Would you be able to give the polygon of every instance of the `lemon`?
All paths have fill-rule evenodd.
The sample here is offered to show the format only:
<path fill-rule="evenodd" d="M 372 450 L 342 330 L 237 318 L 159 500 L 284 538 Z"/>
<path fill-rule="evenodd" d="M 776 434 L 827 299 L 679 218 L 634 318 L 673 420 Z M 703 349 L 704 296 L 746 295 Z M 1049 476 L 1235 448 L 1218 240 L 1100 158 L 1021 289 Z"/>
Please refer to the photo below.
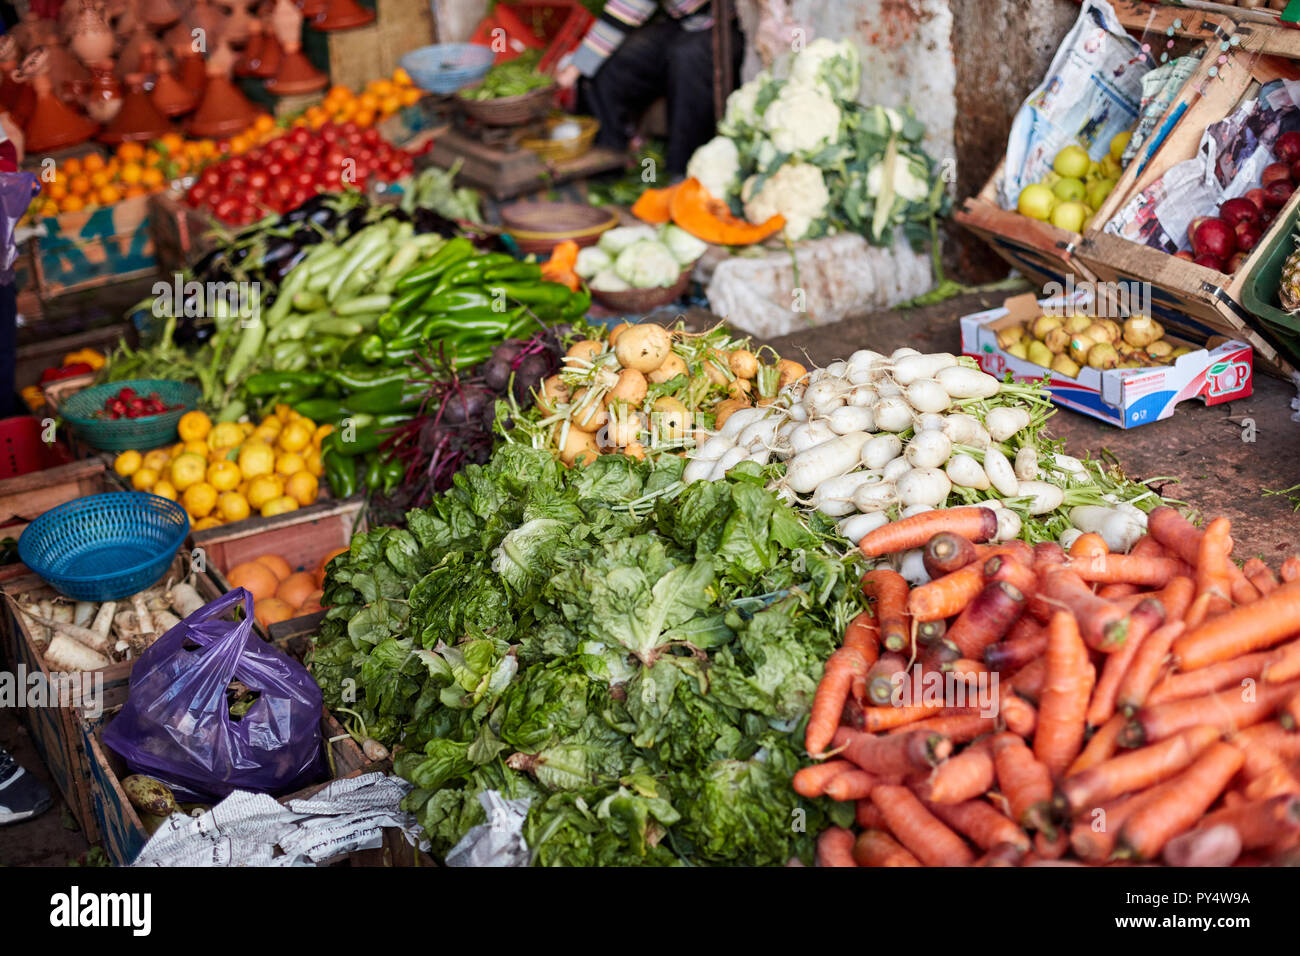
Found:
<path fill-rule="evenodd" d="M 171 456 L 168 450 L 156 449 L 145 454 L 142 465 L 160 473 L 167 468 L 171 459 Z"/>
<path fill-rule="evenodd" d="M 259 429 L 267 429 L 275 431 L 277 434 L 283 427 L 284 423 L 277 415 L 269 415 L 256 427 Z"/>
<path fill-rule="evenodd" d="M 287 452 L 298 452 L 304 449 L 311 443 L 313 436 L 312 431 L 305 424 L 296 421 L 288 424 L 279 434 L 278 441 L 280 448 Z"/>
<path fill-rule="evenodd" d="M 206 476 L 208 482 L 219 492 L 229 492 L 236 488 L 240 482 L 242 477 L 239 467 L 233 462 L 225 460 L 220 460 L 208 465 Z"/>
<path fill-rule="evenodd" d="M 251 422 L 240 422 L 239 425 L 242 437 L 247 437 L 252 435 L 255 429 L 255 425 Z"/>
<path fill-rule="evenodd" d="M 269 444 L 250 440 L 246 442 L 241 446 L 238 457 L 238 466 L 243 477 L 249 479 L 272 473 L 275 467 L 275 453 Z"/>
<path fill-rule="evenodd" d="M 204 481 L 207 467 L 207 463 L 203 457 L 192 453 L 184 453 L 172 461 L 169 474 L 172 485 L 179 491 L 183 493 L 191 486 Z"/>
<path fill-rule="evenodd" d="M 316 478 L 320 478 L 323 474 L 323 467 L 320 450 L 314 447 L 307 451 L 304 456 L 305 470 Z"/>
<path fill-rule="evenodd" d="M 299 471 L 291 476 L 286 484 L 285 491 L 286 495 L 296 500 L 299 505 L 305 506 L 311 504 L 316 500 L 318 492 L 318 479 L 307 471 Z"/>
<path fill-rule="evenodd" d="M 207 414 L 201 411 L 196 410 L 185 413 L 180 419 L 177 426 L 180 438 L 185 442 L 203 440 L 212 428 L 212 424 Z"/>
<path fill-rule="evenodd" d="M 263 426 L 259 426 L 248 439 L 248 441 L 261 443 L 269 446 L 275 444 L 278 438 L 278 431 L 267 428 Z"/>
<path fill-rule="evenodd" d="M 138 469 L 132 474 L 131 479 L 132 487 L 138 491 L 149 491 L 157 482 L 159 478 L 159 473 L 156 469 L 146 466 Z"/>
<path fill-rule="evenodd" d="M 142 465 L 143 459 L 141 453 L 135 450 L 129 450 L 120 453 L 114 460 L 113 466 L 115 473 L 122 477 L 128 477 L 134 474 Z"/>
<path fill-rule="evenodd" d="M 239 423 L 229 422 L 223 422 L 217 424 L 207 436 L 207 443 L 209 448 L 230 447 L 239 445 L 247 435 Z"/>
<path fill-rule="evenodd" d="M 279 483 L 273 476 L 264 475 L 253 479 L 248 484 L 247 491 L 245 496 L 252 508 L 259 510 L 271 500 L 281 495 L 282 491 Z"/>
<path fill-rule="evenodd" d="M 217 496 L 216 490 L 205 481 L 201 481 L 186 488 L 182 496 L 182 504 L 193 518 L 204 518 L 211 513 L 216 504 Z"/>
<path fill-rule="evenodd" d="M 182 445 L 179 451 L 173 450 L 174 457 L 184 453 L 189 453 L 198 455 L 206 459 L 211 449 L 205 441 L 194 440 L 186 442 Z"/>
<path fill-rule="evenodd" d="M 289 416 L 292 412 L 291 406 L 281 403 L 274 406 L 274 416 L 283 423 L 290 421 Z"/>
<path fill-rule="evenodd" d="M 315 445 L 319 448 L 323 440 L 335 430 L 335 426 L 331 424 L 322 424 L 316 428 L 312 440 Z"/>
<path fill-rule="evenodd" d="M 277 457 L 275 469 L 276 473 L 287 477 L 302 471 L 306 468 L 303 456 L 295 452 L 284 452 Z"/>
<path fill-rule="evenodd" d="M 233 461 L 230 457 L 231 452 L 237 452 L 239 446 L 220 446 L 210 450 L 207 457 L 208 461 L 214 463 L 220 461 Z"/>
<path fill-rule="evenodd" d="M 298 501 L 287 495 L 282 495 L 267 501 L 260 510 L 260 514 L 264 517 L 270 517 L 299 509 Z"/>
<path fill-rule="evenodd" d="M 192 525 L 192 530 L 196 531 L 200 531 L 220 526 L 222 522 L 217 516 L 207 516 L 195 521 Z"/>
<path fill-rule="evenodd" d="M 173 458 L 181 454 L 185 451 L 185 444 L 182 442 L 178 442 L 169 449 L 168 450 L 168 454 Z"/>
<path fill-rule="evenodd" d="M 164 479 L 156 482 L 151 489 L 152 493 L 173 501 L 179 501 L 179 494 L 175 487 L 168 481 Z"/>
<path fill-rule="evenodd" d="M 226 491 L 217 498 L 217 510 L 220 517 L 225 521 L 232 522 L 246 519 L 250 514 L 250 504 L 240 493 L 233 491 Z"/>

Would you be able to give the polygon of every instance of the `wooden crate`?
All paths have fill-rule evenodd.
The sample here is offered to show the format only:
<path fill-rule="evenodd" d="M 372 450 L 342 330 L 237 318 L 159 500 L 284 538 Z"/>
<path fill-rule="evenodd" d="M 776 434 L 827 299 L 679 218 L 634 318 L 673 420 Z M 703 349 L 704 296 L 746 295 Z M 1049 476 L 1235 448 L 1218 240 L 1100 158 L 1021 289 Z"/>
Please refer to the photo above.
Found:
<path fill-rule="evenodd" d="M 331 82 L 359 90 L 372 80 L 390 77 L 405 54 L 415 49 L 437 42 L 431 7 L 427 0 L 377 0 L 375 20 L 360 28 L 328 32 L 329 70 Z"/>
<path fill-rule="evenodd" d="M 220 227 L 206 213 L 185 203 L 180 193 L 165 191 L 151 195 L 149 222 L 159 270 L 164 276 L 180 272 L 218 244 L 213 230 Z"/>
<path fill-rule="evenodd" d="M 54 323 L 42 321 L 35 324 L 33 331 L 40 334 L 40 339 L 20 346 L 17 353 L 16 382 L 21 386 L 38 383 L 41 373 L 48 367 L 62 365 L 62 360 L 65 355 L 83 348 L 94 348 L 108 355 L 128 334 L 128 325 L 119 322 L 109 325 L 68 335 L 59 335 L 54 329 Z"/>
<path fill-rule="evenodd" d="M 153 277 L 158 269 L 149 227 L 149 198 L 142 196 L 89 210 L 65 213 L 42 220 L 47 232 L 46 236 L 34 238 L 34 270 L 37 289 L 43 303 L 70 292 Z"/>
<path fill-rule="evenodd" d="M 107 490 L 106 468 L 103 461 L 94 459 L 76 461 L 20 476 L 0 480 L 0 530 L 6 535 L 18 536 L 30 521 L 57 505 L 87 495 Z"/>

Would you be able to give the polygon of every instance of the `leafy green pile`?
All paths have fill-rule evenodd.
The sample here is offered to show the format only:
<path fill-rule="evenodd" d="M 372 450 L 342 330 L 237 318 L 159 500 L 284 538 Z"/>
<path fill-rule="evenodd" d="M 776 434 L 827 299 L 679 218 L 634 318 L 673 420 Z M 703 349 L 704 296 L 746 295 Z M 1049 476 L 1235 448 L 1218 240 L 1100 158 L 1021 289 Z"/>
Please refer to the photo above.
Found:
<path fill-rule="evenodd" d="M 377 529 L 353 539 L 350 552 L 332 562 L 324 598 L 329 610 L 313 654 L 312 669 L 330 707 L 345 708 L 366 723 L 361 731 L 399 750 L 395 770 L 417 787 L 406 800 L 441 855 L 484 818 L 477 796 L 487 788 L 532 800 L 524 835 L 537 863 L 548 865 L 784 864 L 793 854 L 810 860 L 813 838 L 831 817 L 851 816 L 851 806 L 804 802 L 788 785 L 801 760 L 802 727 L 824 662 L 860 605 L 857 569 L 826 546 L 829 522 L 808 524 L 763 487 L 768 477 L 754 464 L 739 465 L 724 481 L 681 486 L 682 459 L 667 457 L 657 465 L 608 454 L 584 469 L 565 470 L 549 453 L 515 444 L 501 447 L 488 465 L 468 467 L 430 508 L 408 514 L 408 530 Z"/>

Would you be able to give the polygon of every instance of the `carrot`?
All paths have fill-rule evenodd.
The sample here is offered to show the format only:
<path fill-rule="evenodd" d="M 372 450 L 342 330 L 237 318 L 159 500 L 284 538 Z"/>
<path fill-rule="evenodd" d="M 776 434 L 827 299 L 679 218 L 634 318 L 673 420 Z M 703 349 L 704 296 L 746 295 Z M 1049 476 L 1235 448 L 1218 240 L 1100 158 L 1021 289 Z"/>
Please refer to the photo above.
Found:
<path fill-rule="evenodd" d="M 875 602 L 875 614 L 881 643 L 890 651 L 901 651 L 910 645 L 910 627 L 906 611 L 909 587 L 907 582 L 897 571 L 881 568 L 868 572 L 862 579 L 863 592 Z"/>
<path fill-rule="evenodd" d="M 1129 714 L 1142 706 L 1156 681 L 1174 640 L 1184 632 L 1184 623 L 1176 619 L 1151 633 L 1141 644 L 1134 659 L 1125 673 L 1117 693 L 1116 706 Z"/>
<path fill-rule="evenodd" d="M 910 706 L 899 706 L 867 707 L 863 709 L 863 731 L 871 733 L 884 731 L 927 718 L 941 715 L 949 709 L 945 705 L 936 703 Z"/>
<path fill-rule="evenodd" d="M 817 842 L 816 862 L 819 867 L 857 867 L 853 853 L 855 840 L 851 831 L 838 827 L 830 827 L 819 835 Z"/>
<path fill-rule="evenodd" d="M 974 563 L 912 589 L 908 597 L 908 610 L 914 621 L 926 621 L 951 617 L 960 613 L 978 595 L 985 584 L 981 565 Z"/>
<path fill-rule="evenodd" d="M 1109 554 L 1109 549 L 1101 535 L 1097 533 L 1086 533 L 1079 536 L 1068 550 L 1068 555 L 1071 560 L 1078 559 L 1086 559 L 1093 556 L 1104 556 Z"/>
<path fill-rule="evenodd" d="M 1231 606 L 1232 587 L 1228 567 L 1232 563 L 1229 557 L 1232 545 L 1230 534 L 1230 520 L 1220 517 L 1210 521 L 1201 537 L 1196 565 L 1197 595 L 1211 594 L 1210 613 L 1219 613 Z"/>
<path fill-rule="evenodd" d="M 1236 607 L 1194 628 L 1189 626 L 1188 632 L 1175 641 L 1172 649 L 1181 669 L 1191 670 L 1275 644 L 1300 630 L 1300 582 L 1291 582 L 1249 604 Z"/>
<path fill-rule="evenodd" d="M 907 660 L 902 654 L 895 652 L 886 652 L 870 668 L 865 676 L 866 695 L 864 700 L 877 706 L 885 706 L 893 700 L 895 689 L 899 685 L 900 675 L 906 676 Z"/>
<path fill-rule="evenodd" d="M 999 640 L 1024 610 L 1024 595 L 1017 587 L 1005 581 L 997 580 L 983 585 L 949 629 L 945 638 L 957 646 L 963 657 L 982 660 L 985 648 Z"/>
<path fill-rule="evenodd" d="M 1242 789 L 1242 794 L 1246 800 L 1254 801 L 1270 799 L 1280 795 L 1300 795 L 1300 778 L 1287 766 L 1279 764 L 1262 775 L 1250 780 Z"/>
<path fill-rule="evenodd" d="M 1300 757 L 1300 735 L 1287 732 L 1278 721 L 1267 721 L 1249 727 L 1231 737 L 1229 741 L 1242 750 L 1245 760 L 1242 770 L 1243 776 L 1249 780 L 1263 775 L 1274 768 L 1283 765 L 1283 761 L 1290 760 Z"/>
<path fill-rule="evenodd" d="M 992 788 L 995 782 L 995 767 L 992 753 L 991 738 L 986 738 L 938 765 L 930 774 L 923 785 L 923 798 L 932 803 L 945 804 L 959 803 L 980 796 Z"/>
<path fill-rule="evenodd" d="M 924 671 L 941 671 L 948 665 L 961 659 L 961 652 L 957 645 L 945 637 L 932 641 L 923 647 L 918 660 Z"/>
<path fill-rule="evenodd" d="M 928 770 L 946 759 L 952 751 L 952 742 L 945 737 L 923 731 L 894 735 L 879 736 L 842 729 L 835 734 L 834 743 L 846 759 L 869 773 L 885 776 L 895 775 L 902 776 L 917 770 Z"/>
<path fill-rule="evenodd" d="M 977 546 L 967 538 L 948 532 L 940 532 L 929 539 L 922 552 L 922 559 L 927 572 L 932 579 L 941 577 L 971 563 L 978 558 Z"/>
<path fill-rule="evenodd" d="M 1007 554 L 1027 566 L 1032 566 L 1034 562 L 1034 548 L 1027 543 L 1019 539 L 1013 539 L 1008 541 L 975 545 L 978 559 L 984 561 L 998 554 Z"/>
<path fill-rule="evenodd" d="M 879 634 L 874 615 L 869 608 L 859 613 L 849 624 L 846 629 L 842 646 L 851 647 L 859 651 L 870 665 L 879 657 Z"/>
<path fill-rule="evenodd" d="M 1000 712 L 1003 720 L 1008 730 L 1026 739 L 1030 739 L 1036 730 L 1038 715 L 1034 705 L 1013 693 L 1009 693 L 1000 699 Z"/>
<path fill-rule="evenodd" d="M 1300 639 L 1281 646 L 1275 650 L 1276 657 L 1265 667 L 1261 675 L 1263 680 L 1270 683 L 1285 683 L 1300 676 Z"/>
<path fill-rule="evenodd" d="M 947 629 L 947 622 L 942 619 L 930 620 L 932 621 L 917 622 L 916 627 L 917 642 L 924 646 L 944 639 Z"/>
<path fill-rule="evenodd" d="M 1292 582 L 1300 579 L 1300 556 L 1291 556 L 1284 561 L 1279 571 L 1279 576 L 1283 582 Z"/>
<path fill-rule="evenodd" d="M 1111 601 L 1139 594 L 1137 585 L 1129 583 L 1110 583 L 1098 588 L 1096 592 L 1099 597 Z"/>
<path fill-rule="evenodd" d="M 1279 586 L 1278 580 L 1269 567 L 1259 557 L 1252 557 L 1245 562 L 1242 568 L 1243 573 L 1262 595 L 1270 593 Z"/>
<path fill-rule="evenodd" d="M 1038 586 L 1038 578 L 1029 565 L 1008 552 L 992 555 L 983 565 L 986 582 L 1004 581 L 1012 585 L 1026 595 L 1034 593 Z"/>
<path fill-rule="evenodd" d="M 1046 657 L 1046 679 L 1039 706 L 1038 722 L 1033 741 L 1034 755 L 1049 771 L 1053 777 L 1060 776 L 1079 754 L 1083 743 L 1088 702 L 1087 670 L 1090 666 L 1087 650 L 1080 636 L 1074 617 L 1067 612 L 1057 612 L 1049 622 L 1049 644 Z"/>
<path fill-rule="evenodd" d="M 853 764 L 844 759 L 832 759 L 823 763 L 801 768 L 793 775 L 792 786 L 796 793 L 807 798 L 814 798 L 824 794 L 826 785 L 837 775 L 857 769 Z"/>
<path fill-rule="evenodd" d="M 1188 630 L 1194 630 L 1210 616 L 1212 602 L 1215 596 L 1209 593 L 1205 593 L 1195 597 L 1184 618 Z"/>
<path fill-rule="evenodd" d="M 1227 743 L 1215 742 L 1203 751 L 1194 763 L 1177 777 L 1168 782 L 1157 797 L 1137 810 L 1123 824 L 1117 854 L 1145 859 L 1155 858 L 1170 839 L 1192 826 L 1217 799 L 1240 768 L 1244 758 L 1238 749 Z"/>
<path fill-rule="evenodd" d="M 888 730 L 887 734 L 892 735 L 920 730 L 945 736 L 955 744 L 966 743 L 992 731 L 996 722 L 996 715 L 985 715 L 981 713 L 971 713 L 948 716 L 932 717 Z"/>
<path fill-rule="evenodd" d="M 914 855 L 881 829 L 867 829 L 858 835 L 852 854 L 859 867 L 921 867 L 921 863 Z"/>
<path fill-rule="evenodd" d="M 1033 570 L 1040 575 L 1051 569 L 1065 565 L 1068 559 L 1065 551 L 1056 542 L 1044 541 L 1034 544 L 1033 549 Z"/>
<path fill-rule="evenodd" d="M 1029 615 L 1022 615 L 1012 626 L 1003 640 L 985 648 L 984 657 L 985 662 L 990 668 L 1000 671 L 1014 671 L 1045 653 L 1047 642 L 1047 631 Z"/>
<path fill-rule="evenodd" d="M 1107 655 L 1102 666 L 1102 672 L 1089 704 L 1086 721 L 1089 726 L 1098 727 L 1108 721 L 1115 712 L 1116 700 L 1124 676 L 1146 638 L 1164 623 L 1165 610 L 1158 600 L 1149 598 L 1139 604 L 1130 615 L 1130 631 L 1124 645 L 1117 652 Z"/>
<path fill-rule="evenodd" d="M 1126 722 L 1124 715 L 1116 714 L 1094 731 L 1082 751 L 1066 771 L 1067 778 L 1104 762 L 1114 755 L 1118 747 L 1118 737 Z"/>
<path fill-rule="evenodd" d="M 1037 703 L 1041 696 L 1046 677 L 1046 659 L 1045 656 L 1036 659 L 1003 680 L 1002 684 L 1010 691 Z"/>
<path fill-rule="evenodd" d="M 1164 586 L 1178 574 L 1179 567 L 1172 559 L 1145 557 L 1124 554 L 1089 555 L 1081 560 L 1072 559 L 1067 567 L 1088 583 L 1126 583 L 1148 588 L 1159 588 Z"/>
<path fill-rule="evenodd" d="M 859 542 L 860 551 L 868 558 L 922 547 L 933 535 L 943 531 L 949 531 L 975 542 L 987 541 L 995 535 L 997 530 L 997 519 L 992 509 L 974 506 L 929 511 L 892 522 L 867 534 Z"/>
<path fill-rule="evenodd" d="M 1128 554 L 1144 557 L 1169 557 L 1162 545 L 1150 534 L 1142 534 L 1129 550 Z"/>
<path fill-rule="evenodd" d="M 805 736 L 805 747 L 810 754 L 821 754 L 834 735 L 854 680 L 860 676 L 865 677 L 868 667 L 866 660 L 857 649 L 849 647 L 841 647 L 832 653 L 828 660 L 814 696 Z"/>
<path fill-rule="evenodd" d="M 1293 732 L 1300 728 L 1300 689 L 1285 701 L 1279 714 L 1279 722 L 1288 730 Z"/>
<path fill-rule="evenodd" d="M 1021 827 L 984 799 L 971 799 L 960 803 L 939 804 L 929 803 L 927 809 L 956 832 L 964 836 L 981 849 L 987 851 L 1000 844 L 1011 844 L 1022 853 L 1028 852 L 1032 845 L 1030 838 Z"/>
<path fill-rule="evenodd" d="M 1200 725 L 1155 744 L 1117 756 L 1067 778 L 1062 782 L 1061 791 L 1069 808 L 1075 814 L 1126 793 L 1138 792 L 1172 777 L 1194 762 L 1204 750 L 1219 739 L 1218 729 L 1209 725 Z"/>
<path fill-rule="evenodd" d="M 1239 838 L 1242 849 L 1250 850 L 1272 847 L 1300 835 L 1300 798 L 1292 794 L 1284 794 L 1264 800 L 1245 802 L 1209 813 L 1198 822 L 1195 830 L 1177 839 L 1181 840 L 1221 825 L 1229 826 Z"/>
<path fill-rule="evenodd" d="M 895 785 L 879 785 L 872 792 L 871 799 L 881 811 L 893 835 L 924 864 L 932 866 L 968 866 L 975 860 L 973 855 L 963 840 L 930 812 L 907 787 Z"/>
<path fill-rule="evenodd" d="M 1155 686 L 1147 696 L 1146 703 L 1153 706 L 1161 703 L 1206 695 L 1225 690 L 1249 678 L 1259 678 L 1267 664 L 1276 658 L 1276 652 L 1265 651 L 1234 658 L 1196 670 L 1169 674 Z"/>
<path fill-rule="evenodd" d="M 1052 830 L 1050 807 L 1053 793 L 1051 773 L 1047 767 L 1036 759 L 1033 753 L 1020 737 L 1010 732 L 1003 732 L 993 736 L 992 745 L 998 788 L 1009 804 L 1011 817 L 1025 827 L 1031 829 Z"/>
<path fill-rule="evenodd" d="M 835 801 L 844 802 L 868 798 L 872 789 L 883 780 L 879 776 L 860 770 L 854 769 L 836 776 L 827 783 L 823 795 Z"/>
<path fill-rule="evenodd" d="M 980 867 L 1020 867 L 1024 855 L 1017 847 L 1011 844 L 999 844 L 977 859 L 973 866 Z"/>
<path fill-rule="evenodd" d="M 1107 652 L 1118 650 L 1126 639 L 1129 626 L 1129 616 L 1114 604 L 1097 597 L 1078 575 L 1069 569 L 1059 569 L 1045 573 L 1038 596 L 1053 606 L 1054 610 L 1069 610 L 1077 621 L 1081 636 L 1090 648 Z"/>
<path fill-rule="evenodd" d="M 1170 556 L 1179 558 L 1194 567 L 1198 564 L 1202 532 L 1173 508 L 1162 505 L 1152 510 L 1148 515 L 1148 533 L 1167 550 Z M 1238 603 L 1247 603 L 1258 598 L 1260 594 L 1233 562 L 1227 561 L 1227 571 L 1230 583 L 1232 599 Z"/>
<path fill-rule="evenodd" d="M 1043 860 L 1060 860 L 1070 848 L 1069 838 L 1062 828 L 1051 835 L 1041 831 L 1034 835 L 1032 844 L 1034 853 L 1037 857 Z"/>
<path fill-rule="evenodd" d="M 1241 691 L 1229 691 L 1142 707 L 1121 735 L 1121 745 L 1132 746 L 1159 741 L 1199 724 L 1211 724 L 1226 734 L 1266 720 L 1294 693 L 1300 689 L 1300 681 L 1279 685 L 1260 685 L 1249 697 Z"/>

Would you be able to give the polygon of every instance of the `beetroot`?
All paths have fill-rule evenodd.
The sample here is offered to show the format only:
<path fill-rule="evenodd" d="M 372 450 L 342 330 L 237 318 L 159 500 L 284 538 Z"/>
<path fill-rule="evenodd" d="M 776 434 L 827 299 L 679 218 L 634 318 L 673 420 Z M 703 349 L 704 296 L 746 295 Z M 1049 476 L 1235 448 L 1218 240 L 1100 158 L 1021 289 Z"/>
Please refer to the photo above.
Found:
<path fill-rule="evenodd" d="M 1261 185 L 1267 191 L 1268 186 L 1274 182 L 1290 182 L 1291 178 L 1290 163 L 1275 162 L 1265 167 L 1261 175 Z"/>
<path fill-rule="evenodd" d="M 1226 200 L 1220 205 L 1219 217 L 1235 230 L 1241 222 L 1246 221 L 1253 222 L 1257 220 L 1260 210 L 1252 201 L 1244 197 L 1239 197 Z"/>
<path fill-rule="evenodd" d="M 1209 218 L 1203 220 L 1196 228 L 1192 236 L 1192 249 L 1197 258 L 1207 255 L 1220 260 L 1227 260 L 1236 249 L 1236 240 L 1235 233 L 1229 225 L 1219 218 Z"/>
<path fill-rule="evenodd" d="M 1273 153 L 1280 162 L 1291 164 L 1300 159 L 1300 131 L 1288 131 L 1278 136 L 1273 146 Z"/>

